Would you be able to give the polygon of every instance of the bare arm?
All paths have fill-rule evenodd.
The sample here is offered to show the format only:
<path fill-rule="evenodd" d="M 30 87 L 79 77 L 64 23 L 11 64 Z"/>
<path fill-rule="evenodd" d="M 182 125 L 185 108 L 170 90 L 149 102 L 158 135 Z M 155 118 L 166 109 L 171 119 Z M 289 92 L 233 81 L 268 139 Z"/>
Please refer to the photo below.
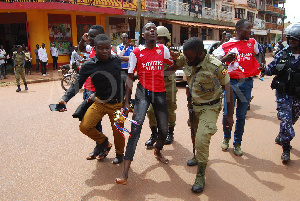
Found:
<path fill-rule="evenodd" d="M 225 118 L 225 123 L 227 127 L 231 130 L 233 125 L 233 104 L 234 100 L 232 86 L 231 88 L 230 82 L 226 83 L 228 84 L 222 85 L 223 90 L 225 91 L 226 97 L 225 95 L 226 99 L 227 100 L 223 100 L 227 102 L 227 114 Z"/>
<path fill-rule="evenodd" d="M 129 99 L 130 101 L 132 91 L 133 83 L 134 74 L 132 73 L 128 73 L 128 76 L 126 80 L 125 91 L 125 102 L 124 107 L 130 109 L 130 108 Z"/>
<path fill-rule="evenodd" d="M 86 32 L 82 37 L 78 45 L 78 48 L 80 52 L 88 53 L 86 51 L 86 44 L 88 41 L 88 35 Z"/>

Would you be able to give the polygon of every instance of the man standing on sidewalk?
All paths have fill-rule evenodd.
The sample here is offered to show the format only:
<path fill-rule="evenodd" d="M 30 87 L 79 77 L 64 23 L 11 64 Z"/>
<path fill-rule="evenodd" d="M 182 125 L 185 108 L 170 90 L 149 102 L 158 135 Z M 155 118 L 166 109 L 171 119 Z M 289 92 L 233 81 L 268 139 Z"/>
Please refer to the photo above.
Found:
<path fill-rule="evenodd" d="M 58 63 L 57 65 L 58 57 L 58 49 L 56 47 L 55 43 L 53 43 L 51 48 L 50 49 L 51 54 L 53 61 L 53 70 L 58 69 Z"/>
<path fill-rule="evenodd" d="M 213 53 L 219 59 L 228 66 L 228 71 L 230 78 L 230 83 L 234 92 L 234 103 L 237 103 L 236 114 L 236 123 L 234 135 L 234 154 L 240 157 L 243 153 L 241 147 L 242 137 L 244 132 L 245 122 L 247 111 L 248 106 L 251 98 L 251 94 L 253 85 L 253 76 L 258 75 L 260 71 L 259 69 L 260 65 L 255 58 L 255 55 L 259 53 L 258 43 L 254 38 L 250 38 L 251 32 L 251 24 L 248 20 L 242 19 L 236 23 L 236 30 L 237 34 L 236 38 L 232 38 L 227 42 L 218 47 Z M 231 138 L 231 130 L 226 127 L 225 118 L 228 112 L 228 108 L 226 102 L 224 103 L 223 120 L 223 124 L 224 138 L 221 147 L 223 151 L 227 150 L 229 146 L 229 141 Z M 227 95 L 225 93 L 225 98 Z"/>
<path fill-rule="evenodd" d="M 36 55 L 36 73 L 38 73 L 39 69 L 39 64 L 40 62 L 38 54 L 39 49 L 39 45 L 37 44 L 36 44 L 36 50 L 35 48 L 34 52 Z"/>
<path fill-rule="evenodd" d="M 45 76 L 48 74 L 46 73 L 47 69 L 46 66 L 48 62 L 47 52 L 46 51 L 45 45 L 46 44 L 42 43 L 42 47 L 38 50 L 38 56 L 41 62 L 41 71 L 43 76 Z"/>

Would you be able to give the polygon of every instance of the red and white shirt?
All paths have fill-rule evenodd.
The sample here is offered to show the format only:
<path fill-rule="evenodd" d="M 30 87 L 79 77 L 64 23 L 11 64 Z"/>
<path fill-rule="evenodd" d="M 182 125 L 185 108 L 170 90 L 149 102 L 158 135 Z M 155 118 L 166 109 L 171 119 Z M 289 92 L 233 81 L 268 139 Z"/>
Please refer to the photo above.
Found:
<path fill-rule="evenodd" d="M 174 63 L 170 59 L 170 54 L 169 49 L 165 46 L 161 44 L 157 44 L 153 49 L 148 49 L 143 44 L 133 50 L 129 57 L 129 64 L 128 73 L 134 73 L 136 70 L 140 82 L 142 86 L 146 89 L 150 91 L 157 92 L 162 92 L 166 91 L 165 87 L 164 76 L 164 63 L 171 65 Z"/>
<path fill-rule="evenodd" d="M 228 67 L 227 71 L 228 71 L 230 78 L 237 79 L 245 78 L 257 75 L 259 74 L 260 70 L 258 69 L 260 66 L 255 57 L 255 55 L 259 53 L 258 43 L 255 39 L 251 38 L 248 40 L 236 40 L 235 38 L 231 38 L 229 41 L 223 44 L 216 49 L 213 53 L 216 57 L 220 56 L 224 57 L 226 55 L 230 52 L 233 52 L 237 54 L 236 58 L 231 62 L 226 62 L 226 63 Z"/>

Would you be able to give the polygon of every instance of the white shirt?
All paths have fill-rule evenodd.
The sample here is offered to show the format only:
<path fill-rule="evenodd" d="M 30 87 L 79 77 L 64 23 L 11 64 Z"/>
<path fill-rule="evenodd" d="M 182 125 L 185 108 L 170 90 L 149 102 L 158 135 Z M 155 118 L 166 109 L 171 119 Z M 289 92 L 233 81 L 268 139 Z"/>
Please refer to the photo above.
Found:
<path fill-rule="evenodd" d="M 39 48 L 38 52 L 39 60 L 41 60 L 43 62 L 48 62 L 48 59 L 46 49 L 41 47 L 42 48 Z"/>
<path fill-rule="evenodd" d="M 52 47 L 50 48 L 51 54 L 51 56 L 56 57 L 58 57 L 58 49 L 56 47 Z"/>
<path fill-rule="evenodd" d="M 76 60 L 83 60 L 83 58 L 82 57 L 78 55 L 78 53 L 74 50 L 72 53 L 70 63 L 71 65 L 76 62 L 78 61 Z"/>
<path fill-rule="evenodd" d="M 0 59 L 0 64 L 4 64 L 5 62 L 5 58 L 4 60 L 6 53 L 7 52 L 3 49 L 0 49 L 0 58 L 4 58 L 2 59 Z"/>

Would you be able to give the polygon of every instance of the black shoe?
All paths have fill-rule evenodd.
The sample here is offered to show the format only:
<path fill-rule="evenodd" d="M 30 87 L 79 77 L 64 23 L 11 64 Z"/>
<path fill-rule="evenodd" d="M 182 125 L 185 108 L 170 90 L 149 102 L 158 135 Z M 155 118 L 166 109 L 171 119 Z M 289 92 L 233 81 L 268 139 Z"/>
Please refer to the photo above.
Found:
<path fill-rule="evenodd" d="M 124 159 L 124 155 L 122 154 L 118 155 L 120 154 L 116 154 L 116 156 L 113 161 L 113 164 L 117 164 L 121 163 Z"/>
<path fill-rule="evenodd" d="M 16 92 L 20 92 L 21 90 L 20 85 L 18 85 L 18 87 L 16 91 Z"/>
<path fill-rule="evenodd" d="M 288 163 L 286 162 L 290 161 L 290 144 L 289 142 L 287 143 L 282 143 L 283 152 L 281 156 L 282 162 L 284 163 Z"/>
<path fill-rule="evenodd" d="M 93 151 L 93 152 L 90 153 L 86 158 L 87 160 L 91 160 L 96 159 L 97 156 L 102 152 L 103 152 L 103 147 L 102 149 L 101 144 L 96 143 L 96 145 Z"/>
<path fill-rule="evenodd" d="M 28 88 L 26 84 L 25 86 L 25 90 L 28 90 Z"/>
<path fill-rule="evenodd" d="M 150 138 L 147 142 L 146 140 L 145 146 L 149 147 L 148 148 L 153 146 L 155 142 L 156 142 L 158 137 L 157 134 L 157 127 L 151 127 L 151 129 L 152 133 Z"/>
<path fill-rule="evenodd" d="M 165 144 L 168 145 L 172 143 L 174 138 L 173 136 L 174 136 L 173 130 L 174 132 L 174 127 L 169 127 L 169 131 L 167 137 L 165 141 Z"/>
<path fill-rule="evenodd" d="M 279 133 L 275 139 L 275 143 L 281 145 L 281 134 Z"/>
<path fill-rule="evenodd" d="M 190 166 L 194 166 L 198 165 L 198 162 L 196 158 L 194 156 L 193 158 L 188 160 L 187 165 Z"/>

